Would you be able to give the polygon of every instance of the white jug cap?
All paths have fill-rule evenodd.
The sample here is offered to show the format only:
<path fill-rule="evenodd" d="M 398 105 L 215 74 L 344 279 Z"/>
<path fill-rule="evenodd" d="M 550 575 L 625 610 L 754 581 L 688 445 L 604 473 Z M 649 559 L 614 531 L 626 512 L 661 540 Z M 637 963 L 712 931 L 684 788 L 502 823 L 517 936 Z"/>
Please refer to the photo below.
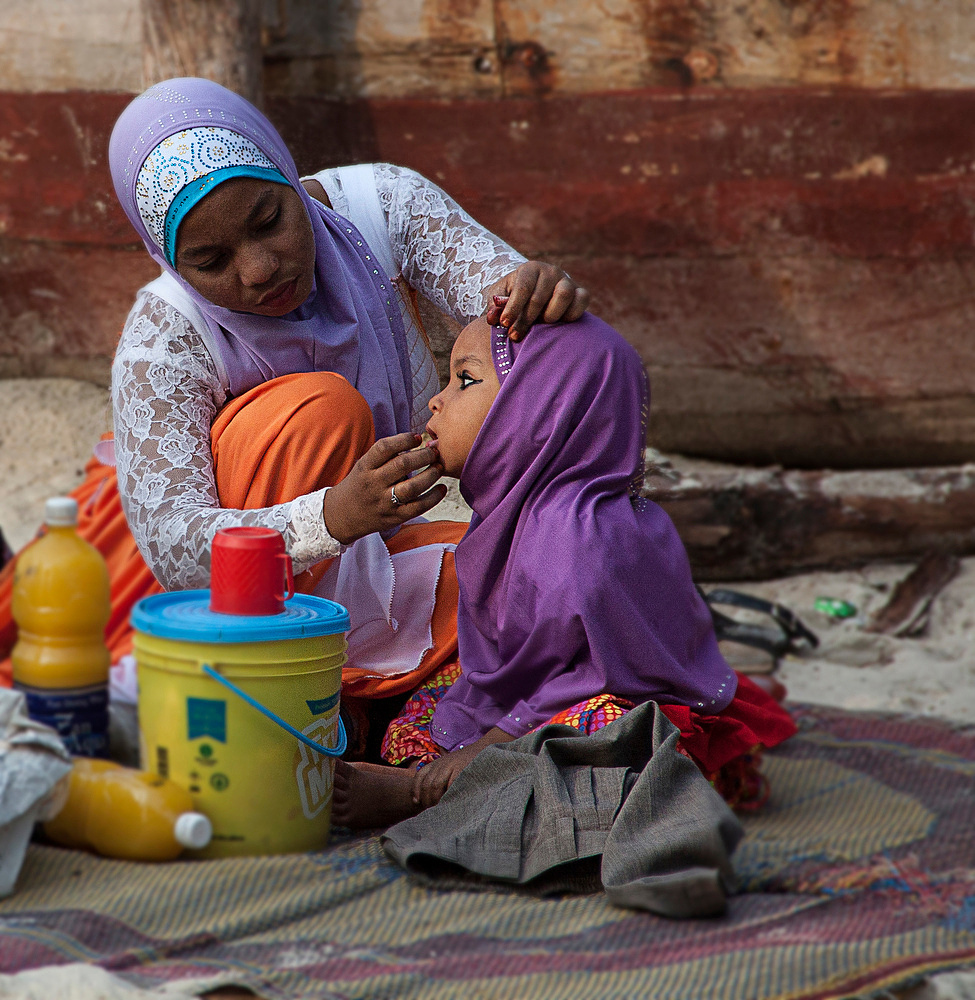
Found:
<path fill-rule="evenodd" d="M 188 812 L 180 815 L 177 819 L 174 829 L 174 834 L 176 841 L 185 847 L 193 849 L 201 849 L 207 846 L 211 839 L 213 830 L 211 822 L 204 814 L 196 812 Z"/>
<path fill-rule="evenodd" d="M 58 496 L 47 499 L 45 506 L 45 523 L 49 526 L 72 526 L 77 524 L 78 516 L 78 504 L 72 497 Z"/>

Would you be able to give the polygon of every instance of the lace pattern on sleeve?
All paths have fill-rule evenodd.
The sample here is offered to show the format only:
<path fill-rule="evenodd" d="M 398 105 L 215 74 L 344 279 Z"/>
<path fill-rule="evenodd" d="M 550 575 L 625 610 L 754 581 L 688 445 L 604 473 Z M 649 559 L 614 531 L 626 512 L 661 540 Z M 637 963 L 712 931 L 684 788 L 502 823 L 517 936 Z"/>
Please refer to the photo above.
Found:
<path fill-rule="evenodd" d="M 342 546 L 326 532 L 322 516 L 323 490 L 271 507 L 244 511 L 221 509 L 217 493 L 209 435 L 211 423 L 226 399 L 213 361 L 193 327 L 174 307 L 145 290 L 139 294 L 126 321 L 113 367 L 112 386 L 118 483 L 123 508 L 140 551 L 159 582 L 170 591 L 209 585 L 209 546 L 215 531 L 230 526 L 264 526 L 282 531 L 297 574 L 322 559 L 340 554 Z"/>
<path fill-rule="evenodd" d="M 464 325 L 481 315 L 486 307 L 485 292 L 490 286 L 525 262 L 526 258 L 478 223 L 438 186 L 415 171 L 388 164 L 375 164 L 374 168 L 380 201 L 388 217 L 391 243 L 394 255 L 400 261 L 404 278 L 442 311 Z"/>
<path fill-rule="evenodd" d="M 486 307 L 485 291 L 527 259 L 478 223 L 438 186 L 413 170 L 384 163 L 373 164 L 377 189 L 382 207 L 387 216 L 391 248 L 406 281 L 443 311 L 464 325 L 481 315 Z M 349 209 L 337 171 L 324 171 L 314 176 L 323 184 L 336 211 L 341 215 Z"/>

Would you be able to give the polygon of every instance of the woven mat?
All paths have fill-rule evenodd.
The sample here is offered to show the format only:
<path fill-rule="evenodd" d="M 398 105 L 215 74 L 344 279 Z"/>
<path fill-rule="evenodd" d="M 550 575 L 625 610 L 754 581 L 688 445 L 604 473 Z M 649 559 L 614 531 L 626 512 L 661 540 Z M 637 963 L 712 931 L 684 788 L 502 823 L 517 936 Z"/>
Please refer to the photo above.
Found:
<path fill-rule="evenodd" d="M 98 964 L 145 988 L 178 982 L 184 991 L 237 983 L 269 998 L 422 998 L 426 1000 L 541 1000 L 652 997 L 656 1000 L 762 1000 L 866 996 L 927 973 L 975 962 L 975 731 L 935 721 L 799 707 L 800 734 L 766 760 L 774 798 L 762 815 L 745 819 L 747 836 L 734 858 L 744 888 L 722 919 L 674 922 L 609 906 L 601 895 L 541 899 L 508 891 L 435 892 L 419 887 L 384 858 L 374 837 L 336 837 L 328 851 L 310 855 L 148 865 L 108 861 L 71 851 L 31 845 L 16 895 L 0 903 L 0 972 L 80 961 Z"/>

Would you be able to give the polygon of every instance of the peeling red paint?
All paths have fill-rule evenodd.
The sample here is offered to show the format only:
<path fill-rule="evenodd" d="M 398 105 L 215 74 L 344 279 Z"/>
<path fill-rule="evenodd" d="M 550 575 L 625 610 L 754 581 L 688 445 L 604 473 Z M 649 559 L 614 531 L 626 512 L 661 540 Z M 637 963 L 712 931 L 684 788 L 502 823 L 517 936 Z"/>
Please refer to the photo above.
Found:
<path fill-rule="evenodd" d="M 975 137 L 959 124 L 975 119 L 975 91 L 914 92 L 814 91 L 805 89 L 775 91 L 667 90 L 479 101 L 271 99 L 267 106 L 305 171 L 347 162 L 384 160 L 406 164 L 435 179 L 479 219 L 529 254 L 557 259 L 593 291 L 595 307 L 636 343 L 654 374 L 654 443 L 677 450 L 741 460 L 844 465 L 921 464 L 970 459 L 975 447 L 975 402 L 970 383 L 975 364 Z M 0 366 L 30 354 L 30 365 L 42 365 L 49 337 L 52 357 L 108 357 L 135 288 L 154 273 L 114 199 L 105 159 L 110 126 L 129 98 L 105 94 L 0 94 Z"/>
<path fill-rule="evenodd" d="M 118 207 L 107 166 L 107 144 L 115 119 L 130 99 L 130 95 L 77 92 L 36 94 L 0 93 L 0 150 L 7 150 L 7 155 L 0 154 L 0 209 L 5 223 L 2 235 L 9 238 L 62 241 L 108 245 L 131 242 L 132 229 Z"/>
<path fill-rule="evenodd" d="M 765 252 L 776 245 L 798 246 L 800 252 L 863 256 L 915 256 L 969 252 L 975 196 L 975 142 L 957 123 L 971 119 L 975 104 L 972 92 L 908 93 L 714 92 L 690 95 L 650 92 L 528 100 L 444 102 L 370 101 L 357 116 L 352 106 L 326 102 L 271 102 L 279 123 L 308 167 L 321 159 L 319 140 L 304 142 L 304 136 L 336 135 L 326 154 L 331 162 L 378 157 L 403 160 L 435 178 L 476 213 L 532 249 L 568 253 L 582 246 L 640 254 L 715 254 Z M 506 224 L 527 202 L 537 206 L 537 223 L 530 233 Z M 858 166 L 882 156 L 887 171 L 849 179 Z M 297 122 L 310 111 L 316 126 Z M 508 133 L 517 124 L 517 142 Z"/>

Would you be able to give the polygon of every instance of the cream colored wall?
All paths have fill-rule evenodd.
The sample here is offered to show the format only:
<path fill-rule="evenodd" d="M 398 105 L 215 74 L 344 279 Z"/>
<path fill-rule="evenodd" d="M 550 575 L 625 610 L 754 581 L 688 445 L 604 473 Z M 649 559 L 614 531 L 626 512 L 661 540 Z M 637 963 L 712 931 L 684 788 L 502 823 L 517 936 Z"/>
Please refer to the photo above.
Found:
<path fill-rule="evenodd" d="M 67 90 L 134 91 L 141 89 L 141 23 L 138 0 L 0 0 L 0 91 L 63 91 Z"/>
<path fill-rule="evenodd" d="M 975 25 L 970 0 L 795 0 L 602 0 L 351 0 L 264 0 L 266 83 L 269 93 L 344 96 L 493 96 L 544 91 L 588 92 L 680 83 L 738 87 L 846 85 L 871 88 L 962 88 L 975 86 Z M 140 0 L 0 0 L 0 91 L 137 90 L 142 88 Z"/>
<path fill-rule="evenodd" d="M 319 92 L 353 96 L 482 96 L 547 90 L 585 92 L 692 83 L 749 88 L 799 85 L 880 88 L 965 88 L 975 85 L 975 25 L 970 0 L 703 0 L 560 0 L 327 0 L 268 0 L 265 18 L 268 25 L 269 89 L 284 93 Z"/>

